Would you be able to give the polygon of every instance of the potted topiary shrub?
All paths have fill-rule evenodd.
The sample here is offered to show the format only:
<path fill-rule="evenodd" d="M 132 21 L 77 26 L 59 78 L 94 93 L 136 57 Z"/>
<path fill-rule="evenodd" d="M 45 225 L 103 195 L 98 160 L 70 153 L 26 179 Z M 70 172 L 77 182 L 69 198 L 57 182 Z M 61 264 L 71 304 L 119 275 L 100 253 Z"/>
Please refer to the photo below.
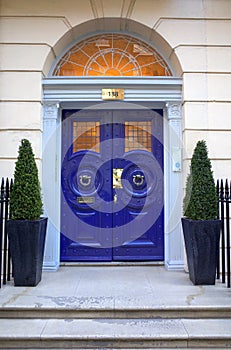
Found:
<path fill-rule="evenodd" d="M 216 188 L 210 161 L 207 149 L 206 142 L 203 140 L 197 143 L 191 160 L 190 171 L 187 178 L 186 187 L 186 191 L 183 205 L 184 215 L 182 219 L 182 224 L 187 258 L 190 280 L 196 285 L 211 285 L 215 284 L 216 270 L 219 248 L 221 221 L 217 219 L 217 199 Z"/>
<path fill-rule="evenodd" d="M 41 280 L 47 222 L 47 218 L 41 218 L 42 212 L 42 203 L 40 185 L 38 175 L 38 171 L 30 142 L 26 139 L 22 139 L 19 149 L 18 158 L 16 162 L 14 176 L 14 181 L 10 198 L 10 208 L 11 218 L 7 223 L 7 231 L 9 239 L 9 243 L 12 259 L 14 282 L 15 286 L 36 286 Z"/>

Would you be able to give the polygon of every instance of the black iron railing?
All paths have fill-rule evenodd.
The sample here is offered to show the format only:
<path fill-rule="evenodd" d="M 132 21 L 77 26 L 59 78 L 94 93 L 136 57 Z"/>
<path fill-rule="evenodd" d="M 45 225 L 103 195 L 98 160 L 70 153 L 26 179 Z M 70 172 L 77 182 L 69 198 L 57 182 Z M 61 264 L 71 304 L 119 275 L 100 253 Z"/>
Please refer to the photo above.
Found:
<path fill-rule="evenodd" d="M 12 180 L 2 178 L 1 182 L 0 197 L 0 254 L 0 289 L 2 285 L 2 284 L 6 284 L 6 281 L 10 281 L 11 269 L 11 261 L 7 234 L 6 225 L 6 221 L 9 217 L 10 216 L 9 211 L 9 207 L 10 193 L 12 186 Z"/>
<path fill-rule="evenodd" d="M 225 181 L 221 180 L 217 182 L 218 207 L 218 218 L 220 218 L 222 223 L 221 228 L 221 234 L 220 255 L 218 260 L 217 275 L 218 280 L 221 278 L 222 283 L 227 283 L 227 287 L 230 288 L 230 226 L 231 216 L 230 218 L 231 210 L 230 206 L 231 202 L 231 180 L 230 182 L 226 179 Z"/>

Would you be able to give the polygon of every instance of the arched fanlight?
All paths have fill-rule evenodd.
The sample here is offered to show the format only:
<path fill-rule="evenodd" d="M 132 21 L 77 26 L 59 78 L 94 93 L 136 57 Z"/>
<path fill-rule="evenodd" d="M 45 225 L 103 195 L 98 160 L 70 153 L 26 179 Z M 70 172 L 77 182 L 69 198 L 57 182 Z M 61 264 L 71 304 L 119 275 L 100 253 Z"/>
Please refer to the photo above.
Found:
<path fill-rule="evenodd" d="M 56 66 L 53 75 L 58 76 L 172 76 L 171 72 L 165 60 L 150 46 L 140 40 L 127 35 L 119 34 L 101 34 L 88 38 L 73 46 L 60 60 Z"/>

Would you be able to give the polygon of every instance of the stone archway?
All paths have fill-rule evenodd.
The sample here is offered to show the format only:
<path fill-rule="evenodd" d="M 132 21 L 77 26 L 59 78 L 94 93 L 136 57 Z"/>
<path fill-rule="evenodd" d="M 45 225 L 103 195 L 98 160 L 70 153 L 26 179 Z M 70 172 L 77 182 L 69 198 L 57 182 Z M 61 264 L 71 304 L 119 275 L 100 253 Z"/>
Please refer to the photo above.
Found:
<path fill-rule="evenodd" d="M 118 77 L 106 76 L 99 79 L 95 77 L 71 77 L 67 79 L 58 77 L 47 78 L 43 80 L 44 96 L 44 136 L 43 175 L 44 200 L 46 212 L 50 218 L 50 222 L 45 259 L 45 267 L 49 269 L 56 269 L 59 264 L 59 244 L 60 218 L 59 214 L 60 210 L 60 165 L 60 131 L 61 127 L 60 112 L 63 108 L 80 108 L 101 102 L 101 88 L 111 86 L 123 86 L 126 92 L 125 103 L 134 103 L 153 108 L 158 107 L 164 109 L 165 123 L 165 189 L 165 218 L 165 265 L 170 269 L 183 269 L 183 250 L 179 218 L 181 213 L 181 159 L 180 155 L 181 151 L 181 79 L 173 77 L 143 77 L 142 79 L 132 78 L 132 80 L 122 76 Z M 61 57 L 73 44 L 66 45 L 66 49 L 61 48 L 68 37 L 64 36 L 54 49 L 60 52 L 59 57 L 54 62 L 50 70 L 51 74 Z M 171 55 L 169 46 L 162 40 L 164 44 L 161 51 L 168 51 L 167 61 L 174 75 L 180 69 L 177 65 L 173 68 L 168 59 Z M 93 25 L 92 21 L 79 28 L 78 34 L 82 33 L 78 41 L 87 36 L 86 26 Z M 147 37 L 152 39 L 149 46 L 154 39 L 155 35 L 150 28 L 146 28 Z M 115 27 L 118 27 L 118 21 L 113 21 Z M 160 46 L 161 40 L 159 36 L 157 41 Z M 137 25 L 137 30 L 142 26 Z M 125 35 L 131 35 L 128 31 Z"/>
<path fill-rule="evenodd" d="M 139 22 L 126 18 L 100 18 L 98 19 L 90 20 L 77 25 L 61 37 L 55 45 L 53 46 L 52 51 L 48 56 L 44 64 L 43 71 L 47 73 L 47 77 L 52 76 L 55 66 L 62 56 L 76 43 L 88 37 L 101 33 L 121 33 L 130 35 L 146 43 L 155 49 L 157 53 L 161 55 L 166 61 L 172 73 L 171 75 L 180 77 L 182 74 L 182 70 L 181 65 L 173 49 L 165 39 L 153 29 Z"/>

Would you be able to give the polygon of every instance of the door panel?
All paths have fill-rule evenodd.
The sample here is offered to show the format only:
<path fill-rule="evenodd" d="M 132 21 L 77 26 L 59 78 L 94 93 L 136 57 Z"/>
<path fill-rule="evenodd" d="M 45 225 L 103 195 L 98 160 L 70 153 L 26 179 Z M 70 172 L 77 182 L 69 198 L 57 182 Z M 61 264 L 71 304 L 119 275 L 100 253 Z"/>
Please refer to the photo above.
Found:
<path fill-rule="evenodd" d="M 125 141 L 121 143 L 121 147 L 115 147 L 113 151 L 113 168 L 117 167 L 123 169 L 122 174 L 122 188 L 115 189 L 118 200 L 114 204 L 114 216 L 113 237 L 114 243 L 113 256 L 114 260 L 159 260 L 163 259 L 163 193 L 163 162 L 162 117 L 152 111 L 127 111 L 123 117 L 120 111 L 113 114 L 114 119 L 121 122 L 119 124 L 124 126 Z M 115 140 L 119 133 L 115 122 L 113 130 L 113 137 Z"/>
<path fill-rule="evenodd" d="M 105 154 L 106 150 L 102 145 L 106 138 L 111 138 L 111 119 L 107 124 L 107 113 L 102 117 L 102 113 L 94 112 L 65 112 L 62 131 L 63 137 L 63 147 L 62 176 L 61 180 L 62 186 L 62 205 L 61 226 L 62 230 L 61 243 L 61 259 L 67 261 L 73 261 L 77 260 L 81 261 L 94 260 L 110 261 L 112 256 L 112 236 L 107 234 L 103 228 L 111 226 L 112 217 L 105 214 L 112 212 L 111 189 L 111 172 L 110 166 L 106 166 L 105 162 L 111 153 L 111 149 L 107 149 L 108 155 Z M 111 118 L 111 112 L 108 117 Z"/>
<path fill-rule="evenodd" d="M 63 154 L 62 173 L 61 260 L 66 261 L 84 261 L 139 260 L 163 260 L 163 120 L 161 114 L 150 110 L 134 111 L 117 111 L 64 111 L 63 120 L 62 138 L 63 142 L 62 148 Z"/>

